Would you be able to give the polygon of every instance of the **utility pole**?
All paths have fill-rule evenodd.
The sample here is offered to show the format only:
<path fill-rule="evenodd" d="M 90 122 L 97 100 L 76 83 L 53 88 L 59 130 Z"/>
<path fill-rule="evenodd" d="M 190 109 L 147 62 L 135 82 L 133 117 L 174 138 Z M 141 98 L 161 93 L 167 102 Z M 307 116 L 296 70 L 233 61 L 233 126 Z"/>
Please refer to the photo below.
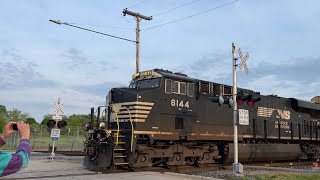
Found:
<path fill-rule="evenodd" d="M 148 20 L 148 21 L 152 20 L 152 17 L 150 16 L 146 16 L 139 14 L 140 13 L 130 11 L 126 9 L 123 10 L 123 15 L 126 16 L 126 15 L 130 15 L 134 17 L 135 17 L 137 25 L 136 23 L 136 73 L 139 73 L 140 61 L 140 23 L 141 19 Z"/>
<path fill-rule="evenodd" d="M 239 66 L 240 69 L 244 68 L 246 72 L 247 73 L 248 73 L 248 69 L 246 65 L 246 60 L 248 59 L 249 55 L 247 52 L 245 56 L 243 56 L 240 47 L 237 51 L 236 46 L 236 44 L 234 41 L 232 44 L 232 53 L 233 69 L 232 67 L 233 75 L 233 101 L 234 99 L 233 108 L 233 114 L 234 134 L 234 154 L 233 173 L 236 174 L 241 175 L 243 172 L 243 166 L 242 164 L 238 162 L 238 129 L 237 113 L 238 115 L 237 101 L 236 96 L 237 98 L 237 77 L 236 75 L 237 65 L 238 67 L 237 62 L 238 58 L 237 57 L 237 52 L 239 53 L 239 56 L 242 62 L 241 63 Z"/>

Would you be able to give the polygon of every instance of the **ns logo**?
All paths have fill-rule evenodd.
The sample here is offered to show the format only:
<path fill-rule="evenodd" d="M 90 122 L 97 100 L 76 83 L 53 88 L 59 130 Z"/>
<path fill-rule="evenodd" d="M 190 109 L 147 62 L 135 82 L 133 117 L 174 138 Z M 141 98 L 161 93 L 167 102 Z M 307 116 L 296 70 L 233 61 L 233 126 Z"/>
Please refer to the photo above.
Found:
<path fill-rule="evenodd" d="M 285 110 L 281 110 L 277 109 L 276 111 L 279 113 L 275 116 L 277 117 L 275 118 L 282 119 L 290 120 L 290 111 Z"/>
<path fill-rule="evenodd" d="M 275 115 L 275 118 L 280 119 L 290 120 L 290 111 L 286 110 L 276 109 L 264 107 L 258 107 L 257 116 L 263 117 L 267 117 L 269 118 L 273 116 L 274 117 L 273 115 Z"/>

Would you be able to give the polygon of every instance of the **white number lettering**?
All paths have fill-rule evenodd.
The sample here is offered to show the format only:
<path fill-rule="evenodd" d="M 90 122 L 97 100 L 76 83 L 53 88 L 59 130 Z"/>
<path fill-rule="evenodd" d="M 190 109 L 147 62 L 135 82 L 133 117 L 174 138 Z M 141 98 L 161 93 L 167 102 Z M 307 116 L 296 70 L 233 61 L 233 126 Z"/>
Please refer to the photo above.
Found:
<path fill-rule="evenodd" d="M 171 106 L 176 107 L 184 107 L 189 108 L 190 106 L 189 107 L 189 102 L 187 101 L 186 100 L 185 104 L 183 100 L 180 101 L 180 100 L 171 99 Z"/>
<path fill-rule="evenodd" d="M 179 105 L 180 107 L 184 107 L 183 101 L 180 101 Z"/>
<path fill-rule="evenodd" d="M 171 106 L 175 106 L 175 100 L 173 98 L 171 101 Z"/>
<path fill-rule="evenodd" d="M 189 108 L 189 104 L 188 100 L 185 104 L 185 107 L 188 108 Z"/>

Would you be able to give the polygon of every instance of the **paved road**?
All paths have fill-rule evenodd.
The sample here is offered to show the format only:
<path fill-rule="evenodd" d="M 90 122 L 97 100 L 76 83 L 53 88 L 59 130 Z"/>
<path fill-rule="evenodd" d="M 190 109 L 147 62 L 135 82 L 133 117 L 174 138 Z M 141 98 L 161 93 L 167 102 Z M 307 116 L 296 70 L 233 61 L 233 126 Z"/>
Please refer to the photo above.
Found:
<path fill-rule="evenodd" d="M 0 178 L 5 180 L 14 179 L 40 179 L 59 180 L 76 179 L 83 180 L 87 179 L 96 180 L 104 179 L 121 180 L 166 180 L 170 179 L 177 180 L 195 180 L 199 179 L 210 180 L 216 180 L 218 179 L 196 176 L 192 176 L 174 173 L 163 173 L 146 171 L 144 172 L 130 172 L 122 173 L 104 174 L 100 174 L 96 172 L 90 171 L 84 168 L 82 164 L 83 160 L 82 161 L 83 157 L 66 157 L 64 156 L 54 160 L 46 159 L 47 155 L 39 154 L 34 154 L 33 152 L 31 160 L 28 167 L 24 170 L 12 175 Z"/>

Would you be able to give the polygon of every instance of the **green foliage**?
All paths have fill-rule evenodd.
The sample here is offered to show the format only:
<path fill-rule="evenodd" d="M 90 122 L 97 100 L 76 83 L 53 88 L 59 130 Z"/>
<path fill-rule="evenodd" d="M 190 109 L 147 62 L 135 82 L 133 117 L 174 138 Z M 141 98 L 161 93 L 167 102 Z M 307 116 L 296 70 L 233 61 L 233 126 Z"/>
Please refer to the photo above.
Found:
<path fill-rule="evenodd" d="M 21 120 L 26 121 L 27 119 L 28 117 L 29 119 L 29 114 L 25 113 L 23 113 L 23 112 L 19 110 L 14 108 L 13 110 L 9 111 L 7 111 L 7 121 L 19 121 Z"/>
<path fill-rule="evenodd" d="M 74 114 L 70 116 L 67 119 L 67 125 L 70 126 L 75 126 L 84 127 L 87 122 L 90 121 L 90 115 L 84 115 L 82 114 L 78 115 Z"/>
<path fill-rule="evenodd" d="M 0 118 L 4 118 L 6 116 L 7 112 L 6 106 L 2 105 L 0 105 Z"/>
<path fill-rule="evenodd" d="M 260 180 L 288 180 L 286 179 L 295 180 L 313 180 L 320 179 L 320 174 L 305 174 L 283 173 L 273 173 L 257 178 Z"/>
<path fill-rule="evenodd" d="M 31 124 L 29 125 L 33 124 L 37 124 L 36 120 L 33 118 L 27 118 L 26 121 L 26 123 Z"/>
<path fill-rule="evenodd" d="M 29 114 L 23 112 L 17 109 L 7 110 L 6 106 L 2 105 L 0 105 L 0 133 L 7 121 L 18 121 L 22 120 L 29 124 L 35 126 L 31 126 L 29 127 L 33 127 L 35 134 L 39 128 L 39 125 L 43 125 L 46 126 L 47 122 L 52 119 L 52 114 L 45 114 L 40 124 L 37 123 L 35 119 L 29 116 Z M 67 120 L 67 126 L 72 127 L 70 126 L 81 127 L 85 127 L 85 124 L 90 121 L 90 114 L 74 114 L 68 117 L 63 115 L 63 120 Z M 94 115 L 94 128 L 96 123 L 96 118 Z M 47 130 L 50 131 L 50 129 Z"/>
<path fill-rule="evenodd" d="M 1 134 L 3 130 L 6 123 L 6 121 L 5 120 L 0 118 L 0 132 Z"/>
<path fill-rule="evenodd" d="M 46 125 L 48 121 L 52 119 L 52 115 L 51 114 L 48 114 L 44 115 L 43 119 L 40 124 L 42 125 Z"/>
<path fill-rule="evenodd" d="M 2 133 L 4 126 L 6 123 L 6 112 L 7 114 L 6 106 L 0 105 L 0 132 Z"/>
<path fill-rule="evenodd" d="M 30 124 L 35 123 L 37 123 L 34 118 L 30 118 L 28 113 L 23 113 L 23 112 L 17 109 L 10 110 L 8 111 L 5 105 L 0 105 L 0 131 L 2 131 L 5 125 L 8 121 L 18 121 L 22 120 L 25 121 Z"/>

